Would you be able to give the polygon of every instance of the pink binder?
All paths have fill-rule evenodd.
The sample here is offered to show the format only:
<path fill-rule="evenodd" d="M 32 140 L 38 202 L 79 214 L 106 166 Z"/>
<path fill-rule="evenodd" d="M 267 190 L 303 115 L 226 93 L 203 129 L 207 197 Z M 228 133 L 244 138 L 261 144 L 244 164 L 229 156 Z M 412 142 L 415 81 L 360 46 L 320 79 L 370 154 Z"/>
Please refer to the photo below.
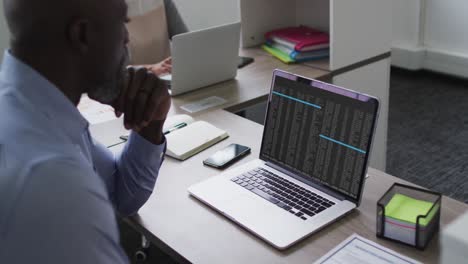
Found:
<path fill-rule="evenodd" d="M 266 38 L 277 42 L 281 44 L 286 45 L 298 51 L 303 51 L 308 47 L 325 44 L 329 43 L 329 34 L 325 33 L 306 26 L 300 26 L 298 27 L 291 27 L 274 30 L 266 33 L 265 36 Z"/>

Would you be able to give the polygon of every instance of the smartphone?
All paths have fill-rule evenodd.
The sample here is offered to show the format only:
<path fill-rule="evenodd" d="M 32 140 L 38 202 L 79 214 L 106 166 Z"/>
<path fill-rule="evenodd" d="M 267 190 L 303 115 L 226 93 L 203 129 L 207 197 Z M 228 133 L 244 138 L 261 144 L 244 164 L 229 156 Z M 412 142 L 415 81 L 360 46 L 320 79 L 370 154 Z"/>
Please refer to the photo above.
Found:
<path fill-rule="evenodd" d="M 251 152 L 250 148 L 242 145 L 236 144 L 231 144 L 225 148 L 215 153 L 211 156 L 203 161 L 203 164 L 212 167 L 219 169 L 224 169 Z"/>

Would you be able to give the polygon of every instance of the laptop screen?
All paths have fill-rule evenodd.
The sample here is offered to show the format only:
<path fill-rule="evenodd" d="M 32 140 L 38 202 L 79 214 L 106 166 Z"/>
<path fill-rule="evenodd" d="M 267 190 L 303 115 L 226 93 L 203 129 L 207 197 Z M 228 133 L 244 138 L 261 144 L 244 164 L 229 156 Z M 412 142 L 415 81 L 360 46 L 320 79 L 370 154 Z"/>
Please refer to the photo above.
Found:
<path fill-rule="evenodd" d="M 369 96 L 320 82 L 300 77 L 276 70 L 268 106 L 260 158 L 283 168 L 308 181 L 327 186 L 356 202 L 360 196 L 363 181 L 367 167 L 371 140 L 376 120 L 378 108 L 378 100 Z"/>

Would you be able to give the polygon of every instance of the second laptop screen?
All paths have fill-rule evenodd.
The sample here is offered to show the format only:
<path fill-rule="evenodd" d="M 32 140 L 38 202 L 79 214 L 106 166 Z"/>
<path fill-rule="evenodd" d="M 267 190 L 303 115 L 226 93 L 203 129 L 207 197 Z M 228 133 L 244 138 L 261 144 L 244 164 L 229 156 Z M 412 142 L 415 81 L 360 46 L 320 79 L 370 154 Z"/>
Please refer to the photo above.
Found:
<path fill-rule="evenodd" d="M 371 98 L 365 102 L 318 88 L 312 87 L 307 83 L 299 82 L 276 76 L 269 106 L 262 145 L 261 158 L 271 162 L 307 178 L 312 178 L 352 198 L 358 198 L 363 173 L 365 168 L 373 125 L 375 121 L 378 104 L 376 100 Z"/>

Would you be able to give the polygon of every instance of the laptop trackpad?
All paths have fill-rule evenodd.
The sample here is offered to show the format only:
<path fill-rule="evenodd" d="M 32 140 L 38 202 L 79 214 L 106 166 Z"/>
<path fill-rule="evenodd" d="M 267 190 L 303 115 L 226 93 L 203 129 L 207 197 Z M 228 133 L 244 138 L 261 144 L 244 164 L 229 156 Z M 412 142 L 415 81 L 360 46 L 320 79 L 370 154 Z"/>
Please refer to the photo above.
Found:
<path fill-rule="evenodd" d="M 242 194 L 236 197 L 235 199 L 228 202 L 225 213 L 227 217 L 254 233 L 263 238 L 270 243 L 280 248 L 285 248 L 305 234 L 302 224 L 302 220 L 281 209 L 275 205 L 263 200 L 262 198 L 256 199 L 249 195 Z M 288 227 L 286 232 L 285 227 Z"/>
<path fill-rule="evenodd" d="M 255 194 L 253 198 L 249 193 L 245 194 L 243 193 L 238 195 L 233 199 L 228 202 L 227 208 L 226 212 L 232 212 L 232 216 L 238 220 L 256 218 L 263 218 L 266 216 L 281 215 L 282 211 L 275 205 L 266 201 L 261 198 L 255 196 Z M 287 213 L 283 215 L 289 216 Z"/>

